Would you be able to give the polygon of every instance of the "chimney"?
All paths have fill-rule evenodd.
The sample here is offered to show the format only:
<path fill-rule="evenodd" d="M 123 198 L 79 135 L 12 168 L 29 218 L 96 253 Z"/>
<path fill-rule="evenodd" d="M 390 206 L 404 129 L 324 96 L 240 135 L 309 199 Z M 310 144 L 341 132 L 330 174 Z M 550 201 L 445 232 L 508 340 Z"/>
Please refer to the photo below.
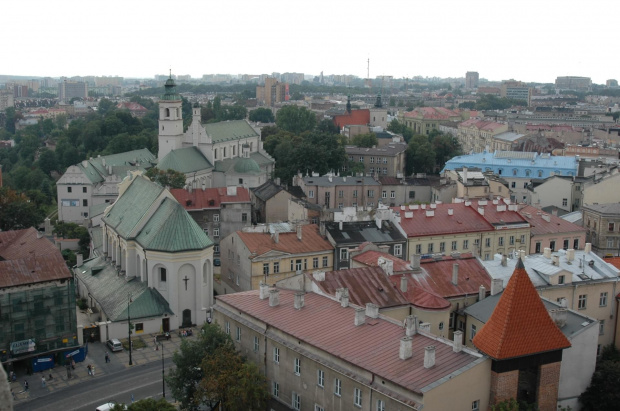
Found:
<path fill-rule="evenodd" d="M 343 223 L 341 220 L 338 224 L 340 232 L 341 231 L 343 230 Z"/>
<path fill-rule="evenodd" d="M 318 270 L 313 273 L 313 277 L 316 281 L 320 282 L 325 281 L 325 271 L 318 271 Z"/>
<path fill-rule="evenodd" d="M 416 334 L 416 322 L 415 318 L 411 315 L 410 315 L 405 318 L 405 336 L 410 337 Z"/>
<path fill-rule="evenodd" d="M 296 227 L 297 237 L 299 241 L 302 241 L 302 227 L 304 227 L 300 224 L 299 223 Z"/>
<path fill-rule="evenodd" d="M 349 297 L 348 288 L 342 288 L 341 296 L 340 300 L 341 304 L 341 307 L 345 308 L 349 306 Z"/>
<path fill-rule="evenodd" d="M 501 262 L 501 266 L 506 267 L 507 265 L 507 258 L 506 254 L 503 254 L 502 257 Z"/>
<path fill-rule="evenodd" d="M 466 167 L 463 167 L 462 176 L 463 174 L 463 184 L 465 184 L 466 185 L 468 181 L 468 177 L 467 172 L 468 171 Z"/>
<path fill-rule="evenodd" d="M 371 303 L 367 303 L 366 306 L 366 315 L 371 318 L 377 318 L 379 313 L 378 310 L 378 306 L 375 304 Z"/>
<path fill-rule="evenodd" d="M 407 278 L 405 274 L 402 275 L 400 283 L 400 288 L 401 292 L 406 293 L 407 291 L 407 282 L 408 282 Z"/>
<path fill-rule="evenodd" d="M 267 299 L 269 296 L 269 286 L 266 284 L 261 282 L 259 286 L 259 299 L 262 300 Z"/>
<path fill-rule="evenodd" d="M 300 309 L 304 306 L 304 293 L 302 292 L 296 292 L 294 298 L 294 308 L 299 310 Z"/>
<path fill-rule="evenodd" d="M 390 276 L 394 274 L 393 267 L 394 262 L 390 259 L 380 258 L 379 260 L 379 264 L 381 268 L 382 268 L 386 275 Z"/>
<path fill-rule="evenodd" d="M 456 286 L 458 286 L 458 274 L 459 266 L 456 262 L 454 265 L 453 263 L 452 278 L 452 284 Z"/>
<path fill-rule="evenodd" d="M 550 259 L 551 257 L 551 249 L 549 247 L 545 247 L 544 249 L 543 256 L 546 258 Z"/>
<path fill-rule="evenodd" d="M 573 249 L 568 249 L 566 255 L 568 261 L 570 262 L 574 261 L 575 257 L 575 250 Z"/>
<path fill-rule="evenodd" d="M 420 263 L 421 255 L 419 254 L 413 254 L 411 257 L 411 264 L 412 270 L 420 271 Z"/>
<path fill-rule="evenodd" d="M 550 216 L 547 214 L 543 214 L 541 217 L 544 221 L 549 222 L 551 221 Z"/>
<path fill-rule="evenodd" d="M 434 215 L 434 210 L 427 210 L 426 213 L 426 217 L 433 217 Z"/>
<path fill-rule="evenodd" d="M 430 333 L 431 331 L 431 324 L 427 322 L 424 322 L 419 324 L 419 331 L 422 331 L 426 333 Z"/>
<path fill-rule="evenodd" d="M 44 222 L 45 230 L 45 235 L 50 236 L 53 234 L 53 228 L 51 224 L 51 220 L 49 218 L 45 218 Z"/>
<path fill-rule="evenodd" d="M 553 255 L 552 258 L 552 264 L 555 266 L 559 266 L 559 256 L 557 255 Z"/>
<path fill-rule="evenodd" d="M 83 255 L 81 253 L 77 253 L 79 254 L 76 254 L 77 262 L 76 261 L 76 266 L 79 267 L 83 265 Z"/>
<path fill-rule="evenodd" d="M 275 289 L 273 289 L 269 291 L 269 305 L 270 307 L 274 307 L 279 305 L 279 290 Z"/>
<path fill-rule="evenodd" d="M 484 207 L 478 207 L 478 213 L 483 216 L 484 214 Z"/>
<path fill-rule="evenodd" d="M 454 352 L 459 352 L 463 349 L 462 336 L 463 332 L 459 330 L 454 332 L 453 349 Z"/>
<path fill-rule="evenodd" d="M 486 297 L 486 288 L 482 285 L 480 285 L 479 289 L 479 293 L 478 300 L 481 301 Z"/>
<path fill-rule="evenodd" d="M 454 210 L 452 208 L 448 208 L 448 215 L 451 216 L 454 214 Z"/>
<path fill-rule="evenodd" d="M 503 280 L 500 278 L 496 279 L 492 279 L 491 284 L 491 294 L 492 296 L 500 293 L 503 291 Z"/>
<path fill-rule="evenodd" d="M 411 358 L 412 356 L 412 338 L 408 336 L 406 336 L 400 339 L 399 357 L 401 360 L 405 360 Z"/>
<path fill-rule="evenodd" d="M 584 252 L 584 254 L 587 254 L 591 252 L 592 248 L 592 244 L 590 243 L 585 243 Z"/>
<path fill-rule="evenodd" d="M 325 236 L 326 234 L 325 225 L 323 221 L 321 221 L 319 225 L 319 232 L 321 236 Z"/>
<path fill-rule="evenodd" d="M 355 314 L 354 325 L 356 326 L 363 325 L 365 322 L 365 309 L 363 308 L 356 308 L 355 310 Z"/>
<path fill-rule="evenodd" d="M 435 364 L 435 346 L 427 346 L 426 348 L 425 346 L 424 367 L 426 368 L 430 368 L 434 366 Z"/>

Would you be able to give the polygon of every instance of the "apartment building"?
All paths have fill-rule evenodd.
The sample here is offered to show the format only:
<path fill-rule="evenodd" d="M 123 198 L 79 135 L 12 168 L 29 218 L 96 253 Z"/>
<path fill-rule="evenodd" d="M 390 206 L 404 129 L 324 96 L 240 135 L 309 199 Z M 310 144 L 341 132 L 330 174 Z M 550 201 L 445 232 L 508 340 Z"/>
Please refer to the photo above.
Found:
<path fill-rule="evenodd" d="M 586 241 L 592 243 L 592 248 L 599 256 L 620 256 L 620 203 L 608 203 L 606 204 L 599 204 L 585 205 L 582 207 L 583 217 L 583 222 L 587 236 Z"/>
<path fill-rule="evenodd" d="M 303 176 L 301 173 L 293 177 L 293 185 L 301 188 L 305 194 L 308 202 L 314 204 L 318 204 L 328 209 L 333 208 L 356 207 L 365 206 L 376 207 L 382 199 L 381 187 L 381 183 L 372 177 L 356 176 L 340 176 L 329 173 L 324 176 L 319 176 L 316 172 L 309 176 Z"/>
<path fill-rule="evenodd" d="M 582 91 L 586 92 L 591 91 L 592 87 L 592 83 L 591 78 L 587 77 L 571 76 L 561 76 L 556 78 L 555 83 L 555 88 L 562 90 L 569 90 Z"/>
<path fill-rule="evenodd" d="M 69 103 L 72 98 L 77 98 L 84 99 L 88 97 L 88 83 L 83 81 L 71 81 L 65 80 L 58 83 L 58 96 L 60 102 Z"/>
<path fill-rule="evenodd" d="M 403 176 L 405 172 L 406 155 L 407 143 L 392 143 L 379 147 L 366 147 L 346 146 L 345 151 L 350 161 L 363 164 L 364 168 L 364 174 L 372 176 L 376 175 L 382 177 L 387 176 L 392 177 Z"/>
<path fill-rule="evenodd" d="M 479 84 L 479 73 L 477 72 L 467 72 L 465 78 L 465 88 L 468 89 L 477 89 Z"/>
<path fill-rule="evenodd" d="M 566 250 L 570 248 L 577 250 L 585 246 L 586 240 L 586 229 L 552 214 L 546 213 L 532 206 L 519 205 L 519 212 L 531 225 L 530 247 L 529 254 L 540 254 L 546 248 L 550 248 L 552 252 L 561 249 Z"/>
<path fill-rule="evenodd" d="M 261 105 L 272 107 L 277 103 L 285 102 L 289 100 L 289 83 L 281 83 L 274 77 L 266 77 L 264 80 L 264 86 L 257 86 L 256 93 L 257 102 Z"/>
<path fill-rule="evenodd" d="M 409 112 L 401 112 L 398 119 L 401 123 L 413 129 L 414 133 L 417 134 L 427 135 L 433 130 L 439 130 L 439 125 L 448 122 L 459 122 L 465 119 L 466 113 L 461 113 L 441 107 L 419 107 Z"/>
<path fill-rule="evenodd" d="M 494 142 L 492 141 L 495 136 L 508 131 L 508 125 L 479 119 L 470 119 L 458 124 L 458 132 L 457 137 L 462 147 L 463 152 L 472 152 L 477 153 L 482 152 L 493 146 Z"/>

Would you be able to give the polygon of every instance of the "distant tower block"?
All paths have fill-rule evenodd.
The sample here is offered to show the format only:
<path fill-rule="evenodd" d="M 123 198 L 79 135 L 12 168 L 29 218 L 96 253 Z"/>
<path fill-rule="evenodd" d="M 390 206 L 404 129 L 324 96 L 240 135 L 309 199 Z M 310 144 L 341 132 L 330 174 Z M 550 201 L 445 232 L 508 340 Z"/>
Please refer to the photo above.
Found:
<path fill-rule="evenodd" d="M 477 72 L 467 72 L 466 74 L 465 81 L 465 85 L 466 89 L 477 89 L 479 84 L 479 73 Z"/>

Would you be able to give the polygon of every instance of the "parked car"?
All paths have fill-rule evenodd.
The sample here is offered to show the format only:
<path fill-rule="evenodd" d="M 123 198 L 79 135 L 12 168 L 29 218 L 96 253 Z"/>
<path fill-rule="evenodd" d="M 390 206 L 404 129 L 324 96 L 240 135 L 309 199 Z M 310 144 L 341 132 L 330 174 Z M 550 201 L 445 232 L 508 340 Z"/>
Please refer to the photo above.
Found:
<path fill-rule="evenodd" d="M 107 345 L 112 352 L 121 351 L 123 350 L 123 347 L 121 343 L 118 339 L 111 339 L 107 341 Z"/>

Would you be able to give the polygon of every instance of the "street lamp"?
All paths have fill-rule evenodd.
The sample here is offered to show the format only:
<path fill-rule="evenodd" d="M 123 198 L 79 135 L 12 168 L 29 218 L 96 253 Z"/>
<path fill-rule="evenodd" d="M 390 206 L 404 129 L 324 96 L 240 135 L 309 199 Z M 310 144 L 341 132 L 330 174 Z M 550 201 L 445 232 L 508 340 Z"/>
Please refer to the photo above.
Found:
<path fill-rule="evenodd" d="M 129 350 L 129 366 L 133 365 L 132 362 L 132 349 L 131 334 L 131 330 L 130 309 L 130 304 L 132 301 L 132 295 L 130 292 L 128 295 L 128 330 Z"/>
<path fill-rule="evenodd" d="M 167 397 L 166 396 L 165 391 L 165 382 L 164 356 L 164 346 L 163 341 L 159 342 L 161 343 L 162 365 L 162 386 L 163 398 Z"/>

